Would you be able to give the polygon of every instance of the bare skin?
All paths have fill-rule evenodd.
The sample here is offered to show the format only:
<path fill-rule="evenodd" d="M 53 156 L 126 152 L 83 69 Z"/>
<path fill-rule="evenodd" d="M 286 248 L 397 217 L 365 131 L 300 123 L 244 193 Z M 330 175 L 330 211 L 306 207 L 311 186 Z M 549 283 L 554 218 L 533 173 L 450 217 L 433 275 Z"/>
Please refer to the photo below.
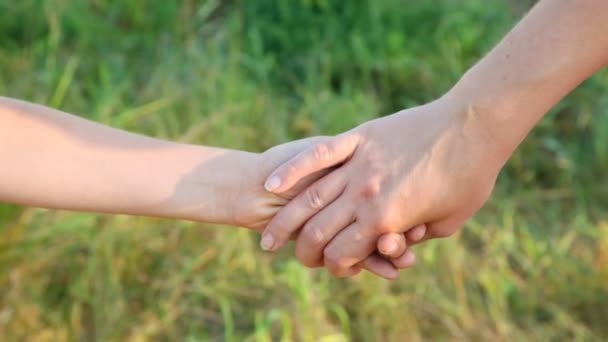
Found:
<path fill-rule="evenodd" d="M 174 143 L 142 136 L 108 127 L 50 108 L 12 99 L 0 97 L 0 155 L 3 165 L 0 169 L 0 201 L 47 208 L 164 217 L 241 226 L 260 231 L 281 208 L 300 191 L 327 172 L 322 171 L 305 178 L 291 190 L 275 195 L 264 191 L 263 181 L 274 168 L 319 140 L 314 138 L 297 141 L 275 147 L 262 154 L 208 147 Z M 392 261 L 373 254 L 356 270 L 367 269 L 385 278 L 394 278 L 398 268 L 411 267 L 415 260 L 411 251 L 407 252 L 403 234 L 392 234 L 384 237 L 392 247 Z"/>
<path fill-rule="evenodd" d="M 515 149 L 547 111 L 579 84 L 608 63 L 608 2 L 604 0 L 545 0 L 539 2 L 490 53 L 468 71 L 446 95 L 433 102 L 366 123 L 350 131 L 314 145 L 277 169 L 266 181 L 266 189 L 273 192 L 290 190 L 294 183 L 313 172 L 333 166 L 339 167 L 313 184 L 282 209 L 271 221 L 263 234 L 263 240 L 271 235 L 272 245 L 263 246 L 270 250 L 278 250 L 293 232 L 301 230 L 297 242 L 296 255 L 302 263 L 312 267 L 324 265 L 336 276 L 345 276 L 378 246 L 382 251 L 384 241 L 380 236 L 389 232 L 404 232 L 412 240 L 420 241 L 454 234 L 464 222 L 482 207 L 490 195 L 499 171 Z M 303 204 L 311 198 L 317 203 L 314 208 L 302 213 Z M 426 230 L 421 237 L 419 229 L 409 229 L 426 224 Z"/>

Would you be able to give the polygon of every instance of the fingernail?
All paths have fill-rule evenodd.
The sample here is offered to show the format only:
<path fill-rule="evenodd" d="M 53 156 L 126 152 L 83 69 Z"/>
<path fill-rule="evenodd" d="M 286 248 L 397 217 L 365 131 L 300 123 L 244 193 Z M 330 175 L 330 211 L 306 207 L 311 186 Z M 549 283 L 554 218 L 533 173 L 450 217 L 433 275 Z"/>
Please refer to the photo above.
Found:
<path fill-rule="evenodd" d="M 261 248 L 266 251 L 270 251 L 273 247 L 275 241 L 273 236 L 269 233 L 265 233 L 262 237 L 260 244 Z"/>
<path fill-rule="evenodd" d="M 272 176 L 266 181 L 265 185 L 265 189 L 270 192 L 271 192 L 276 189 L 281 185 L 281 181 L 279 177 L 277 176 Z"/>

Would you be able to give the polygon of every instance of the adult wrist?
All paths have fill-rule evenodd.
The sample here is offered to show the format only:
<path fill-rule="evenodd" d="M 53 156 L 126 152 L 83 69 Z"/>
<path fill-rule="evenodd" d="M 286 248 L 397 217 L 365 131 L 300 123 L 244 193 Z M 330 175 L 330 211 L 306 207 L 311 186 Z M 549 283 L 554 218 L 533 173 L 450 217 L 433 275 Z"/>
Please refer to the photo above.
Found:
<path fill-rule="evenodd" d="M 442 135 L 446 137 L 456 153 L 464 153 L 462 157 L 469 160 L 471 164 L 481 165 L 491 173 L 498 173 L 512 153 L 513 149 L 511 143 L 498 129 L 492 121 L 492 108 L 476 101 L 474 97 L 465 97 L 453 89 L 431 104 L 433 113 L 437 113 L 435 120 L 445 122 Z"/>
<path fill-rule="evenodd" d="M 442 97 L 455 114 L 461 118 L 460 123 L 472 134 L 479 138 L 480 142 L 484 144 L 488 154 L 492 155 L 493 159 L 502 166 L 509 158 L 517 147 L 528 134 L 542 114 L 536 115 L 530 112 L 526 112 L 526 107 L 522 105 L 520 99 L 509 92 L 485 92 L 483 85 L 467 73 L 461 79 L 452 89 Z"/>

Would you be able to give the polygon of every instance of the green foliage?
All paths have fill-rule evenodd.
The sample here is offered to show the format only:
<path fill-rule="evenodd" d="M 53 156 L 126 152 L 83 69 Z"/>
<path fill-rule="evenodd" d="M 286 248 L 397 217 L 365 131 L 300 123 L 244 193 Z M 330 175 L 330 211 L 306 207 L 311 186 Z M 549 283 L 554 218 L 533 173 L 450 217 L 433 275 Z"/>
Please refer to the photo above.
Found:
<path fill-rule="evenodd" d="M 608 181 L 608 74 L 604 71 L 584 84 L 552 111 L 520 148 L 502 173 L 494 198 L 457 237 L 417 247 L 419 265 L 391 284 L 366 274 L 350 281 L 334 279 L 322 270 L 309 270 L 298 265 L 289 250 L 274 257 L 259 252 L 256 235 L 244 230 L 215 228 L 193 223 L 130 217 L 59 212 L 0 205 L 0 335 L 7 340 L 199 340 L 304 341 L 461 339 L 484 340 L 607 340 L 605 319 L 608 315 Z M 265 0 L 148 1 L 0 0 L 0 93 L 58 107 L 110 125 L 168 139 L 260 151 L 280 142 L 314 134 L 334 134 L 380 115 L 431 100 L 445 91 L 516 22 L 532 1 L 501 0 L 488 5 L 484 0 L 397 1 Z"/>

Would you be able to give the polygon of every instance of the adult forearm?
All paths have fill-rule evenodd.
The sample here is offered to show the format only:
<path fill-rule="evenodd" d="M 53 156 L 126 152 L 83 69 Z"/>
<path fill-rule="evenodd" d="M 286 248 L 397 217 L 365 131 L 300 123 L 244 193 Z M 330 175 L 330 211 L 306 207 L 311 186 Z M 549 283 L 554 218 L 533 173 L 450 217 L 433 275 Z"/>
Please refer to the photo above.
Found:
<path fill-rule="evenodd" d="M 608 63 L 608 0 L 544 0 L 539 3 L 489 54 L 467 72 L 448 95 L 467 105 L 467 114 L 471 120 L 479 120 L 496 143 L 500 144 L 505 154 L 510 154 L 542 116 L 563 97 L 584 80 Z"/>
<path fill-rule="evenodd" d="M 242 167 L 241 160 L 251 157 L 249 153 L 173 143 L 129 133 L 92 122 L 49 108 L 7 98 L 0 98 L 0 155 L 3 165 L 0 169 L 0 200 L 41 207 L 167 217 L 175 217 L 221 223 L 230 223 L 230 196 L 239 185 L 239 171 Z"/>

